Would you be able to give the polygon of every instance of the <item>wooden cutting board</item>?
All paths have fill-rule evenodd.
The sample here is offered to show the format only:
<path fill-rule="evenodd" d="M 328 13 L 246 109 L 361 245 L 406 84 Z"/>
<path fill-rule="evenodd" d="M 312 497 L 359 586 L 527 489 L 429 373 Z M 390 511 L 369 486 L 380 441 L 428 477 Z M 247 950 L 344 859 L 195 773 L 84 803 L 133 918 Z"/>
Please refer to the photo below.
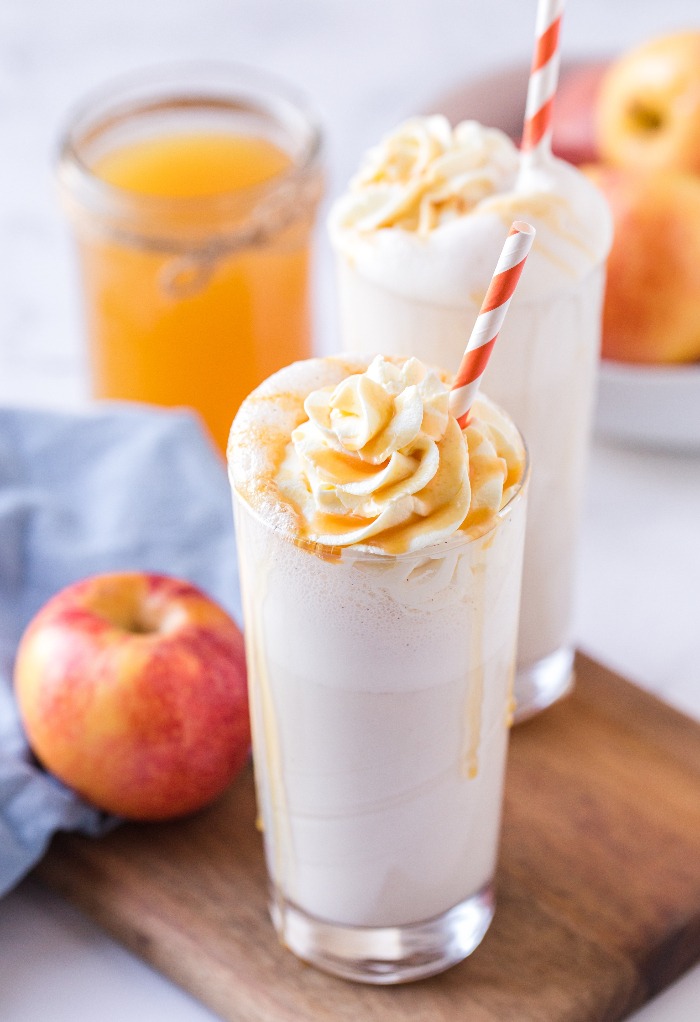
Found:
<path fill-rule="evenodd" d="M 253 779 L 248 770 L 216 805 L 193 818 L 165 825 L 124 825 L 100 840 L 59 834 L 37 872 L 41 880 L 77 905 L 135 952 L 230 1022 L 385 1022 L 409 1018 L 418 1022 L 614 1022 L 650 998 L 700 958 L 700 726 L 580 654 L 575 692 L 568 699 L 512 732 L 496 916 L 484 942 L 469 959 L 436 978 L 396 988 L 370 988 L 335 979 L 304 965 L 278 944 L 267 915 L 265 874 L 260 837 L 256 830 Z"/>

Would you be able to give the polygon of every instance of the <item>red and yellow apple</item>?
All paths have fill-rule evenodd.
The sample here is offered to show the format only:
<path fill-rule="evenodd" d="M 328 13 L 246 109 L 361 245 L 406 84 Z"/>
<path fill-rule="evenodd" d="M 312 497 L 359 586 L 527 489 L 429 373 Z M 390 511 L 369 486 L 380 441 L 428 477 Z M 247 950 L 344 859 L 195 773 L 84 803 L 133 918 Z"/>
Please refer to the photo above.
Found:
<path fill-rule="evenodd" d="M 553 108 L 552 147 L 554 154 L 576 165 L 599 160 L 598 154 L 595 121 L 595 112 L 600 84 L 608 66 L 607 61 L 591 61 L 563 69 Z"/>
<path fill-rule="evenodd" d="M 700 174 L 700 31 L 689 30 L 656 38 L 625 53 L 611 64 L 601 82 L 596 101 L 596 133 L 601 162 L 642 170 L 671 169 Z"/>
<path fill-rule="evenodd" d="M 645 173 L 598 164 L 581 168 L 606 195 L 613 215 L 614 237 L 608 264 L 606 292 L 604 305 L 602 355 L 612 360 L 642 363 L 678 363 L 700 359 L 700 176 L 674 171 Z"/>
<path fill-rule="evenodd" d="M 250 739 L 244 648 L 240 630 L 226 612 L 203 592 L 187 582 L 159 574 L 128 572 L 93 576 L 62 589 L 33 618 L 20 641 L 15 666 L 15 692 L 29 744 L 44 767 L 98 808 L 132 819 L 159 820 L 187 814 L 209 803 L 230 783 L 248 758 Z"/>

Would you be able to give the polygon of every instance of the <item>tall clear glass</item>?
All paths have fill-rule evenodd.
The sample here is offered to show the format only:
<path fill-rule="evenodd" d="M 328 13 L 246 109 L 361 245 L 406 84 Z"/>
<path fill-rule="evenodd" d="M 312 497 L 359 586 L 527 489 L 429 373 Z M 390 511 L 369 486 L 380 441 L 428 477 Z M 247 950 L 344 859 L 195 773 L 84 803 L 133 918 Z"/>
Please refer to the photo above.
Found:
<path fill-rule="evenodd" d="M 512 693 L 528 474 L 487 533 L 473 540 L 463 535 L 410 554 L 387 555 L 312 546 L 275 529 L 273 519 L 261 516 L 235 488 L 237 460 L 250 457 L 244 443 L 229 450 L 246 636 L 256 782 L 270 884 L 270 912 L 281 941 L 301 958 L 335 975 L 369 983 L 391 984 L 435 974 L 469 955 L 481 940 L 492 918 L 506 755 L 513 704 Z"/>
<path fill-rule="evenodd" d="M 93 95 L 73 114 L 61 142 L 57 171 L 61 194 L 75 233 L 80 259 L 93 395 L 197 408 L 220 448 L 224 451 L 233 408 L 263 379 L 290 361 L 308 356 L 312 345 L 308 287 L 312 226 L 321 191 L 321 131 L 306 103 L 285 83 L 243 66 L 195 63 L 171 66 L 126 76 Z"/>

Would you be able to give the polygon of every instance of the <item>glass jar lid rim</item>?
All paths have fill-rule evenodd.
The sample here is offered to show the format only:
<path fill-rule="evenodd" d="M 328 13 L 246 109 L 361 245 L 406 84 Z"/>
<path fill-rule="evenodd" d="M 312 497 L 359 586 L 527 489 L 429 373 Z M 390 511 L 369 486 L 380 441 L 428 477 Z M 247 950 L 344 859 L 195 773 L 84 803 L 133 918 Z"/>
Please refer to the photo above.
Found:
<path fill-rule="evenodd" d="M 227 208 L 263 198 L 313 171 L 318 163 L 322 146 L 322 132 L 319 119 L 300 90 L 271 73 L 241 63 L 199 60 L 163 63 L 115 77 L 90 92 L 73 108 L 58 142 L 57 172 L 60 183 L 71 193 L 82 192 L 86 201 L 135 203 L 150 209 Z M 282 109 L 296 117 L 304 130 L 304 138 L 298 154 L 292 156 L 289 166 L 269 179 L 209 195 L 164 197 L 139 192 L 112 184 L 99 177 L 80 151 L 86 135 L 108 129 L 110 119 L 120 121 L 179 100 L 189 100 L 191 106 L 217 101 L 217 96 L 239 101 L 241 110 L 271 114 L 271 123 L 285 126 L 280 113 Z"/>

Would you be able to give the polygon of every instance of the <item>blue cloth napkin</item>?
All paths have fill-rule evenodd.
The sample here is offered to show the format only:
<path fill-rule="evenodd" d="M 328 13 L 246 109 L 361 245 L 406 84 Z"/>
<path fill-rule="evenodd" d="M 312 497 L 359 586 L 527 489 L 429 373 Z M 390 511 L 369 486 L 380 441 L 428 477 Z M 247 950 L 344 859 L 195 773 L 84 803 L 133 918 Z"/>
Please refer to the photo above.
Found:
<path fill-rule="evenodd" d="M 42 856 L 53 833 L 60 829 L 100 834 L 116 821 L 92 808 L 35 764 L 21 729 L 12 690 L 12 666 L 19 638 L 28 622 L 49 597 L 74 580 L 108 570 L 154 570 L 189 580 L 220 602 L 240 624 L 241 618 L 230 494 L 224 463 L 193 413 L 108 403 L 84 414 L 0 408 L 0 895 L 9 890 Z"/>

